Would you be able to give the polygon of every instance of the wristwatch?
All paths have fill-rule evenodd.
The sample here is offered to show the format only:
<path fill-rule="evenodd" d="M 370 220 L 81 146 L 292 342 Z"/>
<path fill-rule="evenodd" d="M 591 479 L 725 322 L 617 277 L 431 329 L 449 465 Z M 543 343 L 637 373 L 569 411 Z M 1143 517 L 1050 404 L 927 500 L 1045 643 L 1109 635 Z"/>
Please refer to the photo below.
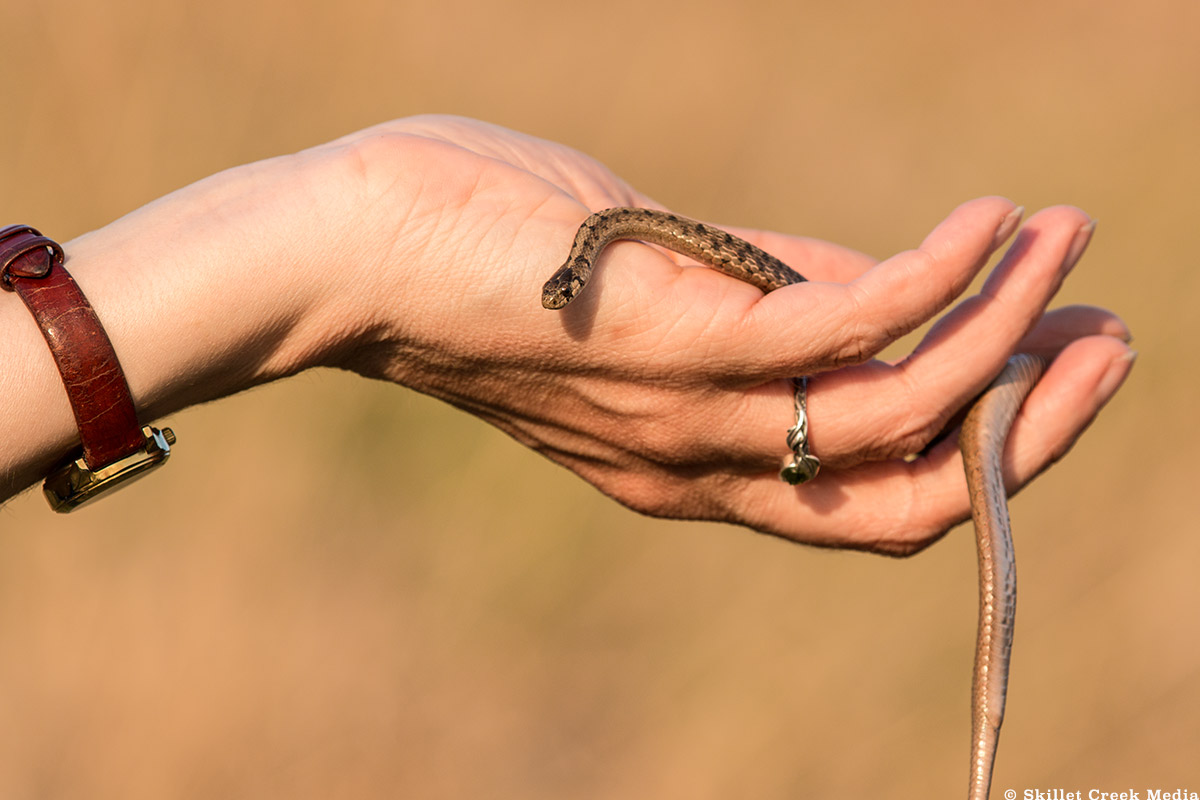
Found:
<path fill-rule="evenodd" d="M 16 225 L 0 229 L 0 286 L 19 295 L 39 326 L 59 370 L 80 432 L 80 448 L 46 478 L 42 490 L 54 511 L 70 512 L 166 463 L 175 437 L 172 430 L 140 425 L 129 387 L 111 342 L 94 310 L 66 269 L 63 248 L 30 226 Z"/>

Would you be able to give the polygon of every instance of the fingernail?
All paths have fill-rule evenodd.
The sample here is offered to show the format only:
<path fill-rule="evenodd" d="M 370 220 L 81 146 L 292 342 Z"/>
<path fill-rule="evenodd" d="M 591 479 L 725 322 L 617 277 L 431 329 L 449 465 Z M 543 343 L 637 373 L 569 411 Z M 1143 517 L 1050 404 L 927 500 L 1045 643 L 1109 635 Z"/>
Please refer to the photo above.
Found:
<path fill-rule="evenodd" d="M 1097 385 L 1097 390 L 1101 397 L 1107 398 L 1112 395 L 1127 377 L 1138 355 L 1138 351 L 1130 349 L 1120 356 L 1113 360 L 1108 369 Z"/>
<path fill-rule="evenodd" d="M 1073 239 L 1063 260 L 1063 270 L 1068 271 L 1072 269 L 1082 256 L 1091 240 L 1097 224 L 1096 220 L 1092 220 L 1080 228 Z"/>
<path fill-rule="evenodd" d="M 993 251 L 1003 245 L 1018 227 L 1024 214 L 1024 206 L 1018 206 L 1009 213 L 1000 223 L 995 233 L 991 247 Z"/>

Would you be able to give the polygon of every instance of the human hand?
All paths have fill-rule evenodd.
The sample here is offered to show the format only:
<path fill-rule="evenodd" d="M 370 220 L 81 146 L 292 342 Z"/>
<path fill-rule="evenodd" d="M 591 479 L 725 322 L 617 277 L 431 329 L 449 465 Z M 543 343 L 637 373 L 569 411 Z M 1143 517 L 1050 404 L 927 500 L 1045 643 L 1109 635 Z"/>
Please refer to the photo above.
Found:
<path fill-rule="evenodd" d="M 540 307 L 540 286 L 562 261 L 579 224 L 590 211 L 613 206 L 656 206 L 595 162 L 572 150 L 481 123 L 454 118 L 418 117 L 370 129 L 340 141 L 355 152 L 369 197 L 362 241 L 388 244 L 370 288 L 376 326 L 368 344 L 350 350 L 343 365 L 440 397 L 489 421 L 636 510 L 658 516 L 724 520 L 807 543 L 906 554 L 920 550 L 968 515 L 967 493 L 954 441 L 943 441 L 911 461 L 990 380 L 1015 350 L 1057 358 L 1029 398 L 1012 432 L 1007 471 L 1014 491 L 1063 454 L 1120 384 L 1132 364 L 1126 327 L 1108 311 L 1083 306 L 1044 312 L 1047 304 L 1086 246 L 1094 226 L 1081 210 L 1049 208 L 1030 219 L 979 294 L 960 301 L 933 327 L 911 355 L 892 365 L 873 358 L 883 347 L 947 309 L 1020 221 L 1007 199 L 985 198 L 961 205 L 915 249 L 877 264 L 866 256 L 825 242 L 754 231 L 735 231 L 793 266 L 812 281 L 763 296 L 757 289 L 707 269 L 689 269 L 685 258 L 643 245 L 619 243 L 606 252 L 589 291 L 561 313 Z M 813 483 L 791 488 L 776 477 L 792 412 L 791 375 L 809 375 L 810 442 L 824 469 Z"/>

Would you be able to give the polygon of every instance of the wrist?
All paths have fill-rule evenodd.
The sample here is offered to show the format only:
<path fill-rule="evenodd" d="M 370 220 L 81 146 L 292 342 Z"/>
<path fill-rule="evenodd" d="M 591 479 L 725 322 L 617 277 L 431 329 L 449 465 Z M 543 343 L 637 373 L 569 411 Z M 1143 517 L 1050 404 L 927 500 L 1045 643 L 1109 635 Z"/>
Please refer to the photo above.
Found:
<path fill-rule="evenodd" d="M 103 318 L 122 361 L 139 410 L 152 418 L 302 371 L 325 360 L 341 344 L 340 315 L 331 307 L 340 299 L 330 288 L 344 268 L 333 255 L 341 252 L 344 227 L 338 214 L 320 202 L 320 172 L 326 165 L 305 153 L 232 169 L 169 195 L 106 227 L 66 244 L 75 274 Z"/>
<path fill-rule="evenodd" d="M 348 271 L 337 261 L 352 233 L 341 220 L 354 220 L 354 184 L 327 153 L 312 151 L 233 169 L 173 193 L 109 225 L 64 244 L 68 268 L 104 324 L 122 365 L 143 424 L 187 406 L 226 395 L 330 361 L 355 330 L 354 302 L 329 287 Z M 36 325 L 17 298 L 8 293 L 0 298 L 0 317 L 10 345 L 0 356 L 0 395 L 12 411 L 0 420 L 0 433 L 7 445 L 0 457 L 0 500 L 41 478 L 79 439 L 58 372 Z"/>

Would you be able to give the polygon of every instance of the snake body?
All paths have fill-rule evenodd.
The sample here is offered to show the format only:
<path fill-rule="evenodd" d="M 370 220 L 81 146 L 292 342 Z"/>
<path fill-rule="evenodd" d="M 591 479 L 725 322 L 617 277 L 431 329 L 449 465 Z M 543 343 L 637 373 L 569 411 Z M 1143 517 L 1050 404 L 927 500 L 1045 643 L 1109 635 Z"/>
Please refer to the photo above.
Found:
<path fill-rule="evenodd" d="M 968 800 L 988 800 L 993 766 L 1005 706 L 1016 597 L 1015 563 L 1001 459 L 1008 432 L 1023 401 L 1044 370 L 1045 362 L 1038 357 L 1023 354 L 1015 356 L 973 405 L 962 426 L 959 442 L 963 454 L 978 550 L 980 608 L 972 686 L 972 733 Z M 580 226 L 565 264 L 544 284 L 542 302 L 547 309 L 561 309 L 579 295 L 586 285 L 601 251 L 613 241 L 628 239 L 653 243 L 682 254 L 768 292 L 806 280 L 802 275 L 761 249 L 718 228 L 662 211 L 636 208 L 611 208 L 592 215 Z"/>
<path fill-rule="evenodd" d="M 718 228 L 665 212 L 648 209 L 619 207 L 592 214 L 578 229 L 569 257 L 563 265 L 545 284 L 542 298 L 543 306 L 548 309 L 561 309 L 580 293 L 590 278 L 594 264 L 600 253 L 611 242 L 627 239 L 649 242 L 688 256 L 706 265 L 751 284 L 766 292 L 807 279 L 775 257 L 748 242 Z"/>
<path fill-rule="evenodd" d="M 1016 354 L 966 415 L 958 441 L 963 456 L 976 534 L 979 568 L 979 617 L 972 690 L 972 732 L 969 800 L 987 800 L 1000 729 L 1004 714 L 1016 603 L 1015 561 L 1001 460 L 1007 435 L 1024 399 L 1045 370 L 1046 362 L 1035 355 Z"/>

